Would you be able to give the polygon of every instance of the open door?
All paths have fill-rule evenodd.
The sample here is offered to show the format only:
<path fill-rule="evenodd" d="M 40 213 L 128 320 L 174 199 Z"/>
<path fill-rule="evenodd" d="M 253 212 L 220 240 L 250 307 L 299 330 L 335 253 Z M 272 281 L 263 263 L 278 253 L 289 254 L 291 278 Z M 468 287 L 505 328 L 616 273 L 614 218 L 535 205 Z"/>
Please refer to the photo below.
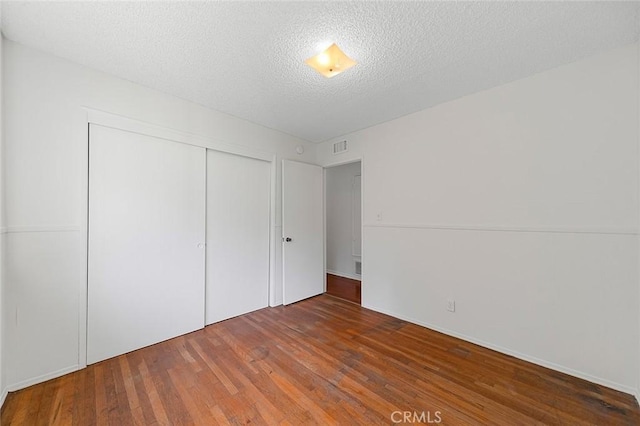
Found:
<path fill-rule="evenodd" d="M 323 169 L 319 166 L 287 160 L 283 160 L 282 173 L 283 193 L 283 301 L 285 305 L 320 294 L 324 292 L 323 208 Z"/>

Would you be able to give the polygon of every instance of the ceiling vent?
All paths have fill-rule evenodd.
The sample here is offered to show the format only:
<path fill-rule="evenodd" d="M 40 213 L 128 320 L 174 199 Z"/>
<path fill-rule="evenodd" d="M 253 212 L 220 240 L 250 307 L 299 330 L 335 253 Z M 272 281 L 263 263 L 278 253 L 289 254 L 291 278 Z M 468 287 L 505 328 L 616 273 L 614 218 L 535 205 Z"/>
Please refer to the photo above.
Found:
<path fill-rule="evenodd" d="M 333 144 L 333 154 L 337 154 L 342 153 L 348 151 L 347 140 L 342 140 L 344 141 L 337 142 Z"/>

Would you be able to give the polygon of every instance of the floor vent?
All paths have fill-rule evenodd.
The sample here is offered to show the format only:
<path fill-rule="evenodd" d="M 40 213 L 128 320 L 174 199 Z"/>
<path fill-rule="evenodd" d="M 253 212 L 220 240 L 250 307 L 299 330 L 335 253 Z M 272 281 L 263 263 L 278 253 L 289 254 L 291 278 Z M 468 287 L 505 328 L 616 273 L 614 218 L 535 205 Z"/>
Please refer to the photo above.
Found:
<path fill-rule="evenodd" d="M 357 275 L 361 275 L 362 262 L 360 261 L 356 261 L 355 264 L 355 272 Z"/>
<path fill-rule="evenodd" d="M 347 142 L 348 141 L 344 140 L 343 141 L 337 142 L 333 144 L 333 154 L 337 154 L 345 152 L 348 150 Z"/>

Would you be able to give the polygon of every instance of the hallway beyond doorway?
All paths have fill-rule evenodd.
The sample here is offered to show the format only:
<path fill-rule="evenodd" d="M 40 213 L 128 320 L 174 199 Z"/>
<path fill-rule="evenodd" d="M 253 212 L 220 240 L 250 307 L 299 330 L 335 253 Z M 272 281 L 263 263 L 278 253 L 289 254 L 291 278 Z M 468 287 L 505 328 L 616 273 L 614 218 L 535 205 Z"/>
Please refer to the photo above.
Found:
<path fill-rule="evenodd" d="M 361 304 L 361 281 L 356 280 L 331 274 L 327 273 L 327 288 L 326 293 L 330 295 L 335 296 L 354 303 Z"/>

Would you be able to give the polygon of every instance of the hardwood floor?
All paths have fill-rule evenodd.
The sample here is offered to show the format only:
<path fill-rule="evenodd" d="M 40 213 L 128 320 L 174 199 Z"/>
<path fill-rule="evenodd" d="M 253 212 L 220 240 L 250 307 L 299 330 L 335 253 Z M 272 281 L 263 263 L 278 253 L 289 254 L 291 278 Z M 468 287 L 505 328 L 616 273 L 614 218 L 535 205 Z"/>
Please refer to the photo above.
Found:
<path fill-rule="evenodd" d="M 361 305 L 361 281 L 355 280 L 331 274 L 327 274 L 327 294 L 329 294 Z"/>
<path fill-rule="evenodd" d="M 77 372 L 9 394 L 1 413 L 1 425 L 109 424 L 113 425 L 260 424 L 391 424 L 404 418 L 426 422 L 441 419 L 442 424 L 486 424 L 509 425 L 549 424 L 640 424 L 640 409 L 631 396 L 494 352 L 385 315 L 376 313 L 328 295 L 322 295 L 287 307 L 269 308 L 209 326 L 202 330 L 96 364 Z"/>

